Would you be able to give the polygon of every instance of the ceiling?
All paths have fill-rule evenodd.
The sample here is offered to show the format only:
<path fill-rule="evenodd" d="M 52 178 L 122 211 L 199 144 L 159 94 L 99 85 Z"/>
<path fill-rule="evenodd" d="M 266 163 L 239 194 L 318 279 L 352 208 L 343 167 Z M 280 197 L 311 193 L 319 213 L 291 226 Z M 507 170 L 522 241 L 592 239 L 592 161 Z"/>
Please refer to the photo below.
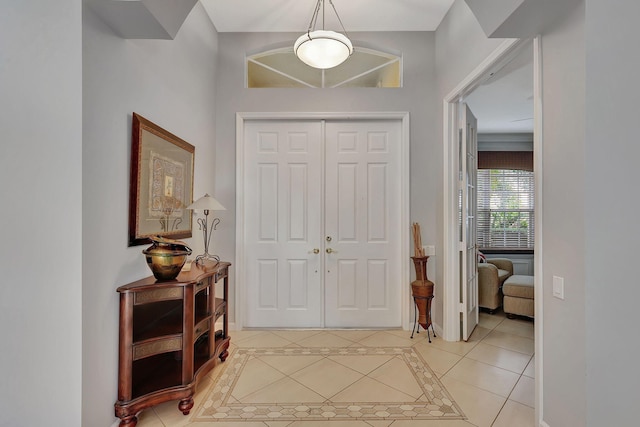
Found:
<path fill-rule="evenodd" d="M 517 55 L 501 68 L 493 71 L 487 76 L 483 83 L 464 99 L 478 120 L 478 132 L 485 133 L 533 133 L 533 44 L 529 43 L 519 51 Z"/>
<path fill-rule="evenodd" d="M 455 0 L 332 0 L 340 18 L 348 32 L 357 31 L 435 31 Z M 317 0 L 200 0 L 219 32 L 301 32 L 307 30 Z M 340 29 L 331 24 L 337 21 L 328 0 L 326 0 L 326 29 Z"/>
<path fill-rule="evenodd" d="M 491 76 L 466 99 L 478 120 L 478 131 L 484 133 L 529 133 L 533 131 L 533 83 L 532 50 L 525 49 L 519 56 Z M 366 31 L 435 31 L 455 0 L 332 0 L 347 32 Z M 219 32 L 292 32 L 299 33 L 306 31 L 317 0 L 200 0 L 215 26 Z M 326 0 L 326 28 L 336 30 L 340 28 L 328 0 Z"/>

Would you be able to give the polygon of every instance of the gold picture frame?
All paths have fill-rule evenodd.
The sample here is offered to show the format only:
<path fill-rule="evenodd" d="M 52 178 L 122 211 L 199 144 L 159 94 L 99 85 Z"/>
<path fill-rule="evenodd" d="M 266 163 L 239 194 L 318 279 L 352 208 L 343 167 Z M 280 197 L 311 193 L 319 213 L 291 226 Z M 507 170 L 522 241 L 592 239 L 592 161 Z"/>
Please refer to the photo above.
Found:
<path fill-rule="evenodd" d="M 193 174 L 195 150 L 194 146 L 162 128 L 134 112 L 132 120 L 132 140 L 129 211 L 129 246 L 148 244 L 151 236 L 161 236 L 173 239 L 192 237 L 192 212 L 185 208 L 193 201 Z"/>

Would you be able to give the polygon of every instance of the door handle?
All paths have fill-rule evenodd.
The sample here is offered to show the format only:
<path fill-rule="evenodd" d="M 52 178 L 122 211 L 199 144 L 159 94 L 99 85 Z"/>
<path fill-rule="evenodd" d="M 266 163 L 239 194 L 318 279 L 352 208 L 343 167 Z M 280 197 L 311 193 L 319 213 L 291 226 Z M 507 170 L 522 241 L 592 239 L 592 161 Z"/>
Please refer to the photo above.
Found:
<path fill-rule="evenodd" d="M 331 248 L 327 248 L 326 251 L 327 254 L 336 253 L 338 252 L 336 251 Z"/>
<path fill-rule="evenodd" d="M 313 249 L 313 250 L 308 253 L 318 254 L 320 253 L 320 249 L 316 248 Z"/>

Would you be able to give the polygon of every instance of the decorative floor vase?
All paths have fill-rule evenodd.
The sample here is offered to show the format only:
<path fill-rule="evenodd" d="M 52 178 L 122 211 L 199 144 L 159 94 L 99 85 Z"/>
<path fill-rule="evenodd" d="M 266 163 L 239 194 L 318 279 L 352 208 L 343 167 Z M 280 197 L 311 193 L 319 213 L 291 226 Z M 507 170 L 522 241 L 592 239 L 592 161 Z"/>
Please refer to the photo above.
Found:
<path fill-rule="evenodd" d="M 418 322 L 425 330 L 432 325 L 431 318 L 431 304 L 433 297 L 434 283 L 427 278 L 427 261 L 429 257 L 425 256 L 426 257 L 411 257 L 413 261 L 416 272 L 416 280 L 411 283 L 412 289 L 412 294 L 418 313 Z"/>

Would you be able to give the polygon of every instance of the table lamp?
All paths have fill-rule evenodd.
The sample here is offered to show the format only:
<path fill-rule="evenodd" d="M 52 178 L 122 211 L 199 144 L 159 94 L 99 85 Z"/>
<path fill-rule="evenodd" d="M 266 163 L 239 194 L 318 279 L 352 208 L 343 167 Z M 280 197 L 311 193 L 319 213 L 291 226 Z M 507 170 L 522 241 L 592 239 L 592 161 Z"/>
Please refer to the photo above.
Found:
<path fill-rule="evenodd" d="M 185 208 L 196 211 L 199 210 L 203 210 L 205 217 L 196 219 L 200 229 L 203 233 L 204 243 L 204 254 L 198 255 L 195 260 L 196 264 L 201 263 L 208 259 L 212 259 L 218 262 L 221 259 L 216 255 L 209 254 L 209 245 L 212 233 L 216 228 L 220 221 L 219 217 L 212 220 L 210 227 L 208 221 L 209 211 L 220 210 L 227 210 L 216 199 L 208 194 L 205 195 Z"/>

